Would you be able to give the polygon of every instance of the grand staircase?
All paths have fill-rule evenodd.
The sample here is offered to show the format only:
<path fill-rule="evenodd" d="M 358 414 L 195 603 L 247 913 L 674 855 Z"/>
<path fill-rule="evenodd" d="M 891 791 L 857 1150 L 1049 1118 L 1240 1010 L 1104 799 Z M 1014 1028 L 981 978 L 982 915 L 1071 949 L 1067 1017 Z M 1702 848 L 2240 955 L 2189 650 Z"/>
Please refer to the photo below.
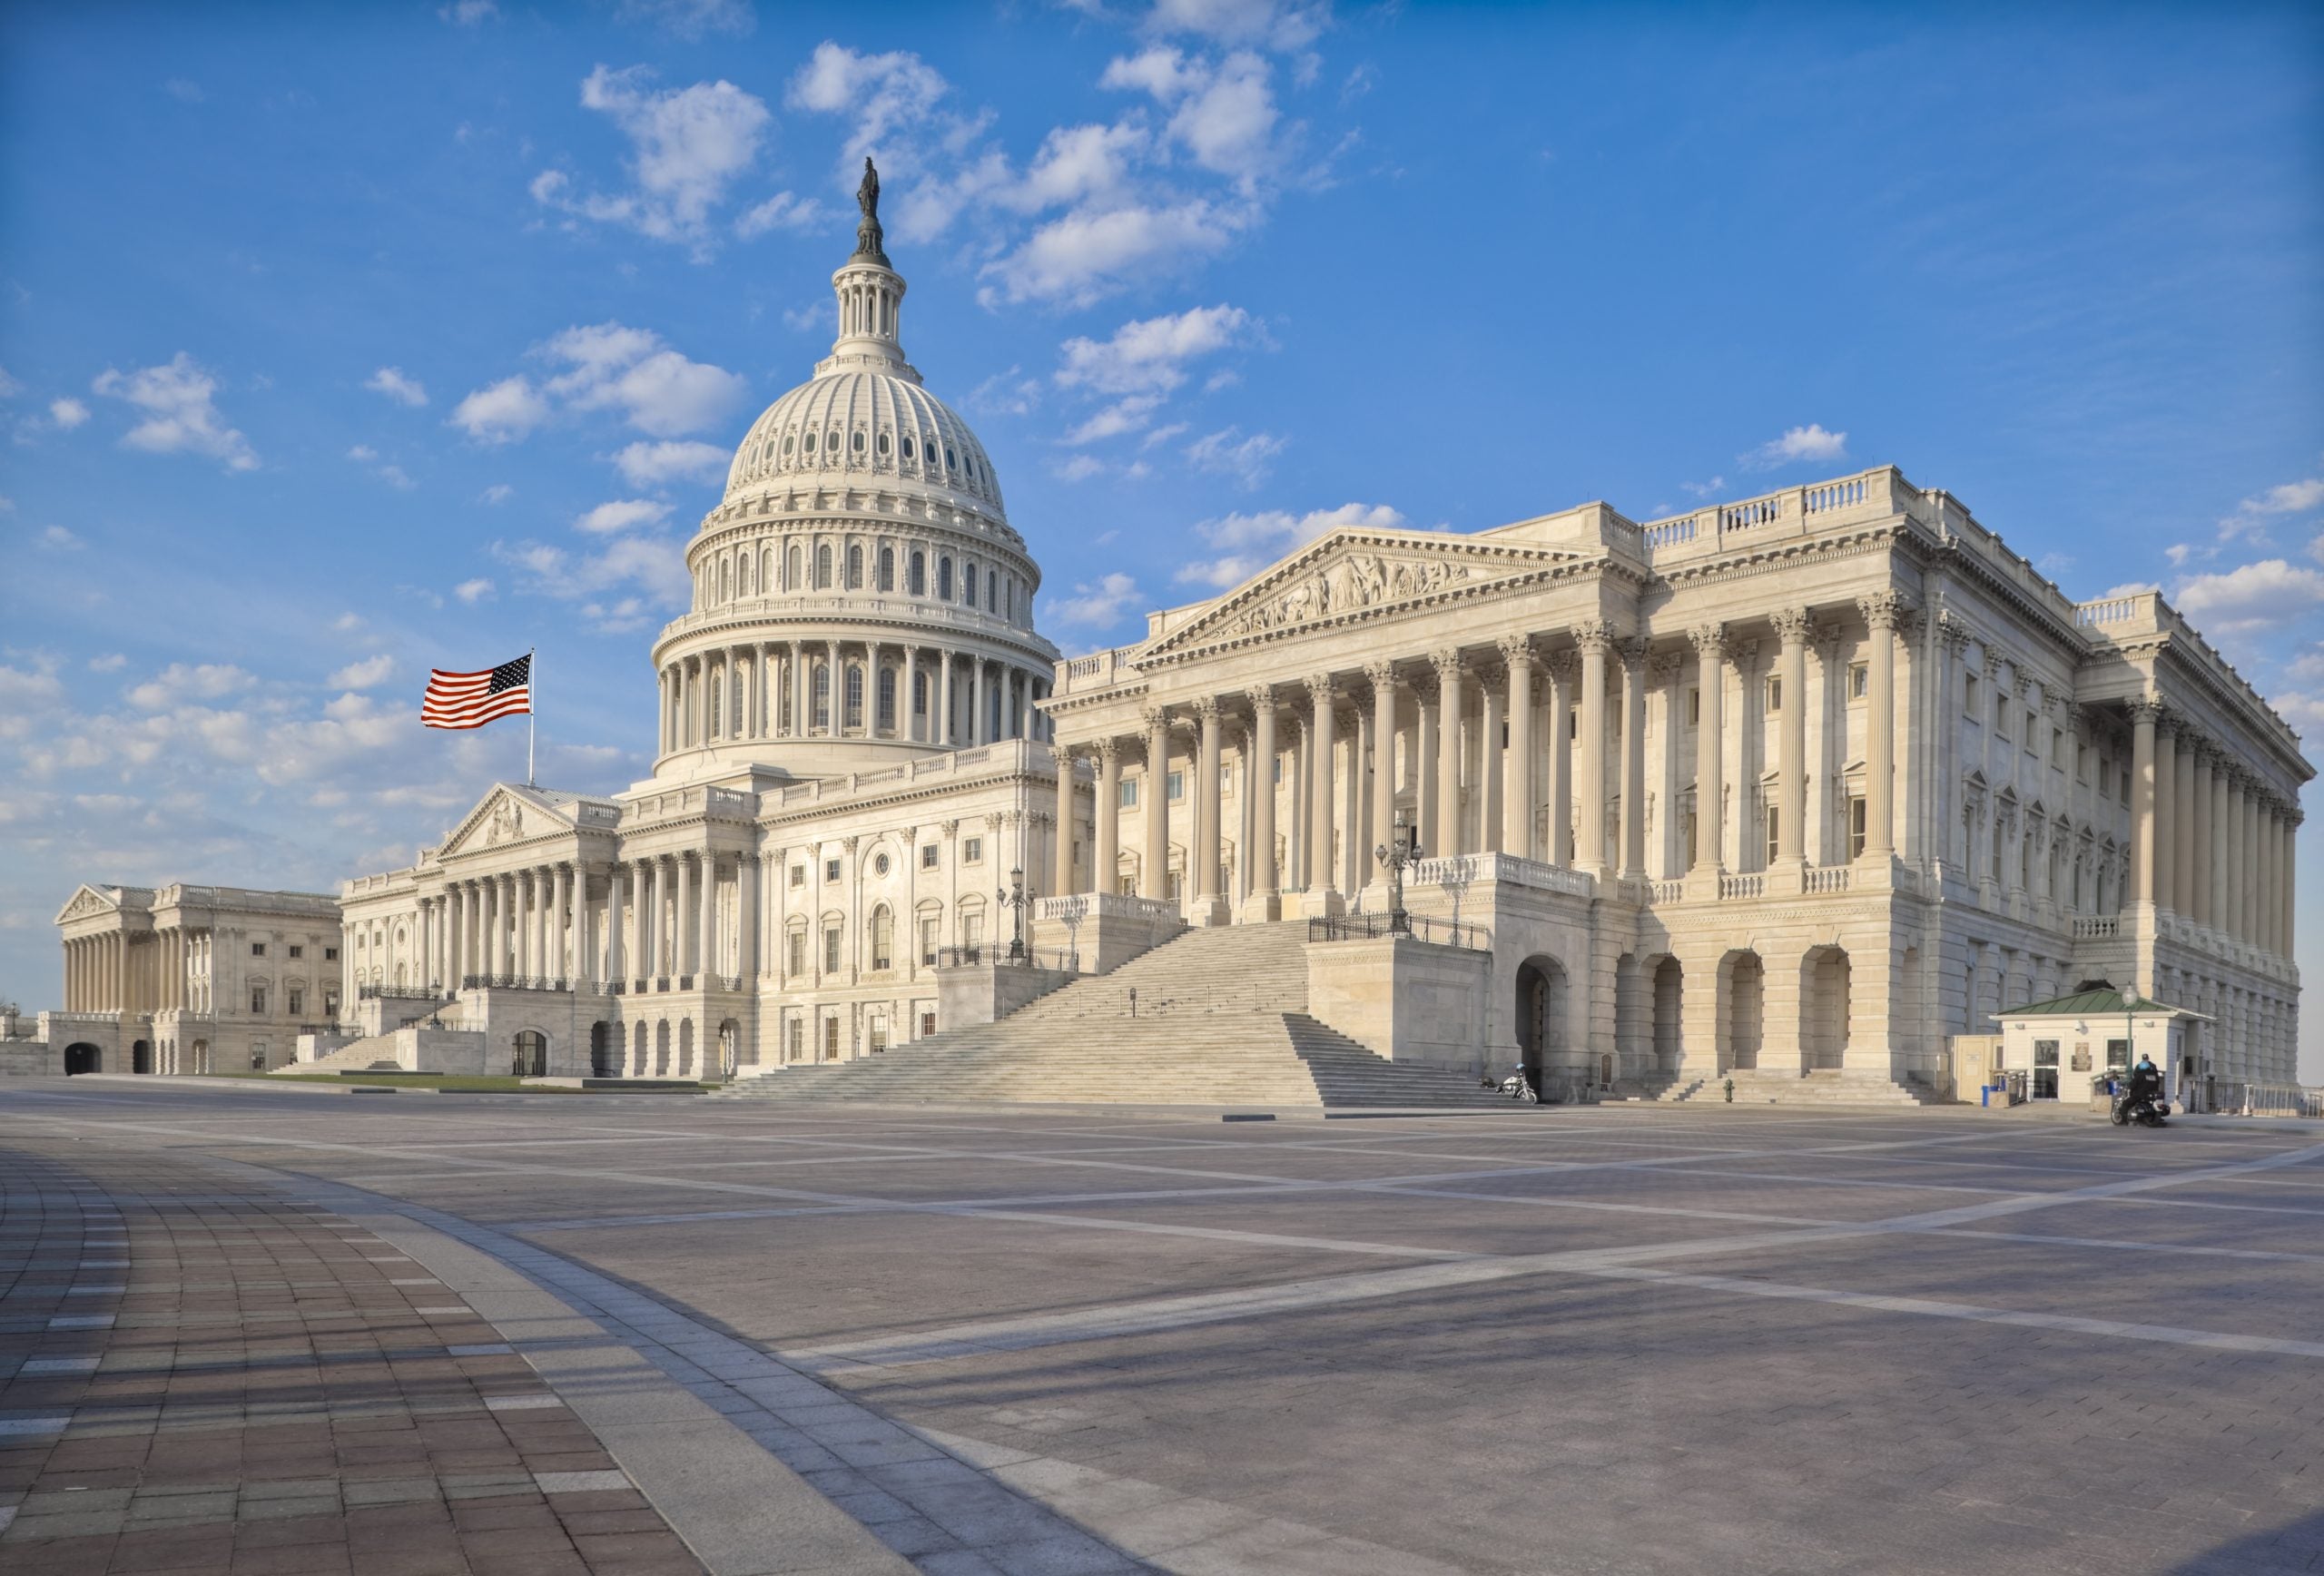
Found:
<path fill-rule="evenodd" d="M 1682 1084 L 1665 1093 L 1663 1098 L 1701 1104 L 1726 1104 L 1725 1080 L 1734 1080 L 1733 1104 L 1738 1107 L 1772 1105 L 1817 1108 L 1882 1107 L 1908 1108 L 1937 1103 L 1933 1093 L 1915 1084 L 1897 1081 L 1876 1071 L 1854 1069 L 1817 1070 L 1804 1074 L 1790 1069 L 1736 1069 L 1729 1073 Z"/>
<path fill-rule="evenodd" d="M 843 1062 L 790 1065 L 743 1079 L 709 1098 L 800 1101 L 1090 1103 L 1316 1108 L 1482 1108 L 1509 1104 L 1465 1075 L 1438 1068 L 1387 1060 L 1307 1015 L 1305 921 L 1192 930 L 1106 975 L 1081 978 L 998 1021 L 950 1030 L 882 1053 Z"/>
<path fill-rule="evenodd" d="M 291 1063 L 271 1070 L 275 1075 L 310 1075 L 398 1069 L 399 1065 L 396 1032 L 359 1039 L 311 1061 Z"/>

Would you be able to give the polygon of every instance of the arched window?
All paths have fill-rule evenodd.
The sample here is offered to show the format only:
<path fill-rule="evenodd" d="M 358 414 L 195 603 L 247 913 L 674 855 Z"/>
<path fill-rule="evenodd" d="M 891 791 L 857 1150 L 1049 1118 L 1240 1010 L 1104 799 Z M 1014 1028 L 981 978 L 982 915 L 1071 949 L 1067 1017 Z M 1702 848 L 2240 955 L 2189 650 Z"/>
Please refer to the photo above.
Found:
<path fill-rule="evenodd" d="M 950 470 L 957 468 L 957 458 L 954 449 L 948 445 L 943 448 L 944 463 L 946 469 Z"/>
<path fill-rule="evenodd" d="M 865 446 L 865 438 L 862 431 L 859 429 L 852 432 L 851 445 L 854 453 L 860 455 L 863 452 Z"/>
<path fill-rule="evenodd" d="M 872 919 L 870 939 L 871 968 L 875 970 L 884 970 L 893 967 L 893 919 L 891 910 L 884 904 L 876 908 Z"/>
<path fill-rule="evenodd" d="M 877 588 L 881 593 L 892 592 L 894 588 L 895 568 L 895 552 L 891 547 L 881 547 L 878 560 Z"/>
<path fill-rule="evenodd" d="M 851 730 L 861 729 L 863 724 L 864 691 L 863 668 L 860 664 L 852 663 L 847 665 L 845 676 L 845 700 L 844 726 Z"/>
<path fill-rule="evenodd" d="M 739 558 L 737 567 L 737 589 L 740 596 L 746 597 L 751 595 L 752 562 L 750 555 L 746 552 Z"/>
<path fill-rule="evenodd" d="M 880 674 L 878 694 L 878 724 L 881 729 L 891 732 L 896 728 L 896 674 L 892 668 L 883 667 Z"/>
<path fill-rule="evenodd" d="M 795 543 L 788 549 L 785 585 L 785 589 L 794 591 L 802 588 L 802 550 Z"/>
<path fill-rule="evenodd" d="M 762 596 L 773 591 L 776 576 L 776 555 L 771 547 L 762 556 L 760 584 Z"/>
<path fill-rule="evenodd" d="M 828 664 L 819 662 L 813 665 L 811 681 L 812 696 L 811 704 L 812 725 L 818 730 L 828 730 L 830 724 L 830 671 Z"/>
<path fill-rule="evenodd" d="M 976 564 L 970 563 L 963 567 L 964 603 L 973 608 L 978 599 L 978 571 Z"/>
<path fill-rule="evenodd" d="M 860 589 L 863 583 L 863 552 L 860 545 L 852 545 L 847 548 L 846 560 L 846 586 L 850 589 Z"/>
<path fill-rule="evenodd" d="M 723 679 L 720 675 L 713 675 L 710 679 L 708 694 L 710 719 L 709 733 L 714 738 L 724 733 Z"/>
<path fill-rule="evenodd" d="M 1013 574 L 1006 578 L 1003 600 L 1003 616 L 1014 621 L 1014 595 L 1015 582 Z"/>
<path fill-rule="evenodd" d="M 987 612 L 999 612 L 999 581 L 1000 576 L 996 573 L 987 576 Z"/>
<path fill-rule="evenodd" d="M 948 602 L 952 599 L 954 592 L 953 565 L 948 556 L 939 558 L 937 582 L 939 598 Z"/>
<path fill-rule="evenodd" d="M 803 437 L 803 448 L 805 453 L 811 456 L 815 452 L 818 439 L 817 434 L 812 431 L 808 431 Z"/>
<path fill-rule="evenodd" d="M 910 555 L 908 575 L 908 589 L 911 595 L 917 596 L 926 595 L 926 559 L 923 551 L 915 550 Z"/>
<path fill-rule="evenodd" d="M 794 449 L 794 436 L 786 434 L 783 439 L 783 451 L 786 457 L 792 455 Z"/>
<path fill-rule="evenodd" d="M 884 458 L 891 452 L 891 438 L 889 434 L 883 431 L 879 436 L 877 441 L 877 451 L 879 455 Z"/>
<path fill-rule="evenodd" d="M 832 551 L 828 544 L 818 546 L 815 551 L 815 585 L 817 588 L 830 588 L 832 583 Z"/>
<path fill-rule="evenodd" d="M 915 458 L 915 439 L 908 434 L 901 438 L 901 449 L 902 459 L 911 460 Z"/>

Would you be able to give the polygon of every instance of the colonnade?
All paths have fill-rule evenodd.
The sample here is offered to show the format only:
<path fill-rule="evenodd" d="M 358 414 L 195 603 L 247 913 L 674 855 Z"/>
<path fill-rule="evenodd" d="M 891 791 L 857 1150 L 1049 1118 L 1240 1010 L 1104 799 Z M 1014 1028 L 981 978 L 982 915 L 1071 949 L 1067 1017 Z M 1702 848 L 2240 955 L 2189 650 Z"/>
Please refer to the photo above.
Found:
<path fill-rule="evenodd" d="M 737 934 L 730 938 L 720 923 L 721 862 L 715 854 L 674 852 L 584 867 L 560 862 L 458 880 L 419 903 L 420 946 L 432 986 L 449 990 L 466 981 L 595 990 L 633 980 L 754 974 L 759 858 L 743 854 L 724 862 L 737 891 Z"/>
<path fill-rule="evenodd" d="M 2154 701 L 2142 701 L 2132 705 L 2131 901 L 2173 912 L 2221 936 L 2278 956 L 2289 956 L 2294 930 L 2294 857 L 2300 811 L 2273 793 L 2227 748 L 2197 727 L 2190 717 Z"/>
<path fill-rule="evenodd" d="M 212 937 L 208 930 L 191 931 L 174 926 L 146 932 L 118 931 L 64 941 L 65 1011 L 107 1013 L 146 1013 L 175 1010 L 209 1011 L 208 991 L 199 981 L 208 980 Z"/>
<path fill-rule="evenodd" d="M 1571 625 L 1567 643 L 1544 654 L 1531 635 L 1506 635 L 1484 653 L 1446 647 L 1421 658 L 1374 660 L 1356 674 L 1332 672 L 1143 710 L 1143 734 L 1073 742 L 1098 762 L 1092 882 L 1108 891 L 1120 856 L 1121 766 L 1143 754 L 1141 897 L 1166 898 L 1172 817 L 1166 773 L 1181 727 L 1191 773 L 1188 887 L 1197 912 L 1231 899 L 1220 874 L 1222 740 L 1232 726 L 1245 761 L 1247 893 L 1265 901 L 1290 890 L 1340 893 L 1386 879 L 1376 852 L 1393 842 L 1397 789 L 1387 769 L 1399 736 L 1408 739 L 1415 829 L 1426 857 L 1490 852 L 1536 859 L 1600 879 L 1645 876 L 1649 666 L 1678 682 L 1690 652 L 1699 695 L 1691 782 L 1666 783 L 1666 804 L 1689 793 L 1705 815 L 1687 870 L 1711 877 L 1724 868 L 1726 742 L 1722 699 L 1733 643 L 1723 623 L 1688 629 L 1686 651 L 1654 661 L 1647 640 L 1620 638 L 1604 620 Z M 1899 595 L 1884 593 L 1858 600 L 1868 639 L 1865 860 L 1888 860 L 1896 853 L 1896 642 L 1910 609 Z M 1780 675 L 1793 700 L 1780 708 L 1775 863 L 1805 866 L 1807 811 L 1806 652 L 1814 625 L 1801 608 L 1775 614 Z M 1280 869 L 1271 765 L 1282 753 L 1292 793 L 1291 869 Z M 1550 720 L 1545 760 L 1533 743 L 1537 710 Z M 1546 835 L 1536 836 L 1536 814 L 1546 809 Z"/>
<path fill-rule="evenodd" d="M 1037 668 L 976 653 L 912 645 L 831 638 L 755 642 L 689 653 L 661 669 L 661 754 L 725 741 L 786 738 L 880 738 L 960 746 L 1048 736 L 1049 724 L 1036 704 L 1049 694 L 1051 675 Z M 882 678 L 896 686 L 882 704 Z M 926 704 L 918 704 L 924 681 Z"/>

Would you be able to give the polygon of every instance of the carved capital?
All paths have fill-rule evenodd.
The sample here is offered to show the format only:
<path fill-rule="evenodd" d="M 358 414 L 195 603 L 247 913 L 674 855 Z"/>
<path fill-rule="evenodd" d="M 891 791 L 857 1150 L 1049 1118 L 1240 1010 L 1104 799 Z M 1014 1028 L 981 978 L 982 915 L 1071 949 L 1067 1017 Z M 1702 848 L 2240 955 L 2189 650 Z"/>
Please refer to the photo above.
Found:
<path fill-rule="evenodd" d="M 1643 673 L 1649 657 L 1649 644 L 1643 636 L 1632 636 L 1618 642 L 1616 649 L 1618 656 L 1624 668 L 1635 675 Z"/>
<path fill-rule="evenodd" d="M 960 823 L 957 818 L 943 820 L 939 823 L 940 834 L 948 839 L 956 835 Z"/>
<path fill-rule="evenodd" d="M 1366 664 L 1362 670 L 1368 681 L 1377 689 L 1393 689 L 1396 682 L 1396 670 L 1393 662 L 1377 660 Z"/>
<path fill-rule="evenodd" d="M 1856 598 L 1858 610 L 1871 629 L 1894 631 L 1906 614 L 1912 611 L 1912 604 L 1904 594 L 1892 590 L 1883 590 Z"/>
<path fill-rule="evenodd" d="M 1543 660 L 1544 668 L 1553 681 L 1560 685 L 1571 685 L 1576 675 L 1577 667 L 1576 653 L 1569 648 L 1562 648 L 1548 655 Z"/>
<path fill-rule="evenodd" d="M 1813 629 L 1813 619 L 1806 608 L 1779 609 L 1770 616 L 1770 623 L 1781 644 L 1786 649 L 1807 645 Z"/>
<path fill-rule="evenodd" d="M 1681 653 L 1670 652 L 1651 658 L 1649 667 L 1651 681 L 1658 685 L 1675 682 L 1686 667 L 1686 659 Z"/>
<path fill-rule="evenodd" d="M 1264 709 L 1273 709 L 1276 704 L 1278 700 L 1273 685 L 1259 685 L 1250 687 L 1246 693 L 1246 697 L 1255 714 Z"/>
<path fill-rule="evenodd" d="M 1716 622 L 1691 626 L 1688 632 L 1688 637 L 1699 657 L 1724 658 L 1728 648 L 1728 636 L 1725 624 Z"/>
<path fill-rule="evenodd" d="M 1529 638 L 1521 635 L 1509 635 L 1502 637 L 1496 644 L 1496 650 L 1506 668 L 1512 672 L 1522 670 L 1531 671 L 1536 665 L 1537 661 Z"/>
<path fill-rule="evenodd" d="M 1611 649 L 1615 637 L 1614 626 L 1604 619 L 1587 619 L 1576 623 L 1572 631 L 1577 645 L 1585 655 L 1594 651 L 1602 654 Z"/>
<path fill-rule="evenodd" d="M 2142 723 L 2151 726 L 2159 723 L 2163 715 L 2163 708 L 2152 700 L 2142 699 L 2132 704 L 2128 708 L 2129 716 L 2134 726 Z"/>
<path fill-rule="evenodd" d="M 1997 680 L 2003 659 L 1999 649 L 1989 641 L 1983 649 L 1983 668 L 1984 675 L 1989 681 Z"/>
<path fill-rule="evenodd" d="M 1936 632 L 1940 641 L 1950 655 L 1957 658 L 1973 638 L 1968 627 L 1960 620 L 1949 613 L 1941 613 L 1936 616 Z"/>
<path fill-rule="evenodd" d="M 1462 669 L 1462 658 L 1456 648 L 1443 648 L 1430 654 L 1429 663 L 1442 683 L 1457 683 Z"/>
<path fill-rule="evenodd" d="M 1099 739 L 1096 744 L 1096 753 L 1100 763 L 1104 764 L 1118 764 L 1121 754 L 1122 742 L 1118 737 L 1109 735 Z"/>
<path fill-rule="evenodd" d="M 1336 697 L 1333 676 L 1328 672 L 1306 675 L 1303 682 L 1312 704 L 1323 706 L 1330 706 Z"/>
<path fill-rule="evenodd" d="M 1150 737 L 1158 731 L 1167 736 L 1171 722 L 1171 715 L 1167 707 L 1143 707 L 1138 714 Z"/>
<path fill-rule="evenodd" d="M 1197 724 L 1206 725 L 1215 722 L 1220 716 L 1220 703 L 1216 696 L 1203 696 L 1192 701 L 1190 708 Z"/>

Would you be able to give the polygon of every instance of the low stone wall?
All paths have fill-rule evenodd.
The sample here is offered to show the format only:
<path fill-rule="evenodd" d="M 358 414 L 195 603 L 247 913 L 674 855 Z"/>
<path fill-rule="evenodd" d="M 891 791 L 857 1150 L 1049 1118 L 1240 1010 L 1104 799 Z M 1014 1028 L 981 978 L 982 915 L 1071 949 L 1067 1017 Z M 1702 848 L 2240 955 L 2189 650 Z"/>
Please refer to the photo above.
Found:
<path fill-rule="evenodd" d="M 938 1031 L 992 1022 L 1071 982 L 1078 976 L 1066 970 L 990 962 L 939 969 L 938 972 Z"/>
<path fill-rule="evenodd" d="M 1311 942 L 1306 946 L 1309 1015 L 1387 1059 L 1443 1067 L 1474 1076 L 1486 1071 L 1488 1006 L 1492 960 L 1488 953 L 1420 941 L 1407 935 L 1363 940 Z"/>

